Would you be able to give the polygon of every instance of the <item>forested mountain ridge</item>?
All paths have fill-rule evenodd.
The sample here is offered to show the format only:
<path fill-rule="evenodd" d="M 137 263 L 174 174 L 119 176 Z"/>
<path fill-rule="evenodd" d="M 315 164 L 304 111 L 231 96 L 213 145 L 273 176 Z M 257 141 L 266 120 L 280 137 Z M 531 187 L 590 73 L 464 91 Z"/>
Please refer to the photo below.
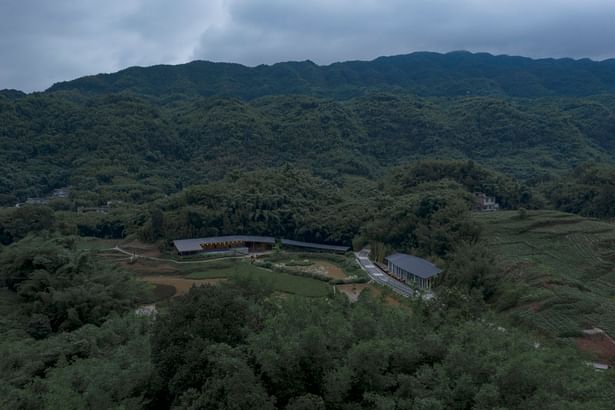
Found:
<path fill-rule="evenodd" d="M 248 67 L 238 64 L 198 61 L 177 65 L 160 65 L 149 67 L 132 67 L 115 73 L 94 75 L 55 84 L 47 91 L 75 90 L 90 94 L 102 94 L 126 91 L 144 95 L 165 96 L 177 94 L 195 96 L 226 96 L 251 99 L 269 95 L 301 94 L 325 97 L 344 98 L 360 95 L 375 89 L 401 90 L 423 96 L 501 96 L 524 97 L 557 96 L 584 96 L 615 92 L 615 59 L 602 61 L 563 59 L 534 59 L 502 55 L 496 56 L 485 53 L 453 52 L 445 54 L 425 52 L 377 58 L 371 61 L 349 61 L 320 66 L 310 61 L 281 63 Z"/>
<path fill-rule="evenodd" d="M 49 92 L 26 94 L 13 90 L 0 91 L 0 329 L 0 408 L 182 408 L 335 409 L 366 408 L 460 409 L 479 408 L 611 409 L 614 398 L 613 371 L 597 372 L 586 363 L 603 359 L 592 350 L 573 350 L 589 326 L 601 327 L 612 337 L 615 282 L 612 247 L 615 231 L 605 222 L 590 221 L 576 215 L 535 209 L 555 208 L 597 218 L 615 218 L 615 95 L 609 62 L 516 59 L 512 72 L 496 65 L 508 58 L 458 53 L 446 55 L 420 54 L 321 67 L 308 62 L 254 68 L 198 62 L 176 67 L 137 68 L 56 85 Z M 297 270 L 293 288 L 314 280 L 324 292 L 297 294 L 271 285 L 286 272 L 273 270 L 276 260 L 209 259 L 198 257 L 178 263 L 171 243 L 174 239 L 235 234 L 263 235 L 371 249 L 370 259 L 381 262 L 394 251 L 427 258 L 443 270 L 432 299 L 397 298 L 370 284 L 353 304 L 336 287 Z M 173 279 L 201 278 L 185 296 L 174 297 L 145 278 L 153 275 Z M 505 212 L 477 213 L 477 191 L 494 196 Z M 353 281 L 361 281 L 350 253 L 338 267 Z M 276 250 L 274 256 L 307 268 L 305 255 Z M 156 302 L 155 321 L 137 306 Z M 251 266 L 246 276 L 239 269 Z"/>
<path fill-rule="evenodd" d="M 490 97 L 425 98 L 410 95 L 377 92 L 343 101 L 304 96 L 271 96 L 249 101 L 218 97 L 195 97 L 170 103 L 157 98 L 120 94 L 86 96 L 72 92 L 0 96 L 0 154 L 3 172 L 0 176 L 0 192 L 6 205 L 68 185 L 96 191 L 99 186 L 113 186 L 112 190 L 175 192 L 184 186 L 219 179 L 234 170 L 251 170 L 288 164 L 312 171 L 329 180 L 345 175 L 356 175 L 373 178 L 392 166 L 426 158 L 471 160 L 522 180 L 540 180 L 564 173 L 583 163 L 613 163 L 615 159 L 615 97 L 609 95 L 588 98 L 548 97 L 533 100 Z M 137 191 L 134 198 L 144 197 Z"/>

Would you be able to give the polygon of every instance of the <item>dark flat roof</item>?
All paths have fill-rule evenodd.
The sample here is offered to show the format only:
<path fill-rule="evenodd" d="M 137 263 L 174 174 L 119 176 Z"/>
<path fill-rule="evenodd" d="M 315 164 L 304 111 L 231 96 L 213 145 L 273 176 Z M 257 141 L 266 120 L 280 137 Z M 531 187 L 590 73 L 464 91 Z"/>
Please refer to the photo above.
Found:
<path fill-rule="evenodd" d="M 351 248 L 347 246 L 330 245 L 313 243 L 284 239 L 281 240 L 282 245 L 311 248 L 316 249 L 329 250 L 341 252 L 346 252 Z"/>
<path fill-rule="evenodd" d="M 424 259 L 410 255 L 401 253 L 396 253 L 385 258 L 385 259 L 401 269 L 421 278 L 426 279 L 437 275 L 442 272 L 442 271 L 430 262 Z"/>
<path fill-rule="evenodd" d="M 201 238 L 174 240 L 173 243 L 178 252 L 194 252 L 203 250 L 201 246 L 203 244 L 211 244 L 234 241 L 253 242 L 272 244 L 276 243 L 273 237 L 242 235 L 233 235 L 231 236 L 225 236 Z"/>

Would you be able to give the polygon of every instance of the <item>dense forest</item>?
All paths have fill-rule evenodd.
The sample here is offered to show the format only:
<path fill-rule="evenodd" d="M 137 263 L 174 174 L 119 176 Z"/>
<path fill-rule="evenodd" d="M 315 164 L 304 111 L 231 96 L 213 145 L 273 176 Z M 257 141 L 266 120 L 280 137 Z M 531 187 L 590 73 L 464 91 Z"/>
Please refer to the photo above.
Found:
<path fill-rule="evenodd" d="M 44 93 L 25 94 L 11 89 L 0 91 L 0 406 L 21 409 L 54 408 L 327 409 L 528 409 L 609 409 L 613 401 L 613 371 L 597 372 L 585 363 L 594 359 L 574 349 L 570 339 L 552 337 L 501 313 L 518 302 L 541 294 L 525 281 L 527 260 L 505 265 L 495 246 L 486 246 L 485 225 L 477 222 L 475 192 L 494 196 L 502 209 L 512 211 L 502 225 L 511 239 L 521 231 L 544 227 L 551 236 L 564 235 L 538 217 L 537 209 L 559 210 L 608 221 L 615 217 L 615 62 L 611 61 L 540 60 L 460 52 L 445 54 L 423 53 L 320 66 L 307 62 L 254 67 L 204 62 L 123 70 L 56 84 Z M 385 290 L 363 292 L 354 304 L 339 293 L 313 298 L 275 292 L 269 283 L 235 276 L 217 285 L 194 287 L 185 295 L 157 302 L 157 316 L 137 315 L 134 308 L 152 302 L 152 290 L 124 265 L 112 264 L 84 244 L 84 238 L 98 237 L 107 249 L 120 241 L 136 241 L 171 256 L 173 239 L 232 234 L 263 235 L 362 248 L 370 245 L 375 262 L 397 250 L 426 258 L 443 268 L 433 299 L 397 299 Z M 567 282 L 579 293 L 589 291 L 580 280 L 565 281 L 548 272 L 538 274 L 550 288 Z M 498 227 L 490 226 L 491 244 L 517 246 L 499 239 Z M 597 261 L 602 272 L 612 272 L 611 254 Z M 585 220 L 558 215 L 550 217 L 568 226 Z M 556 300 L 569 309 L 573 296 L 561 293 Z M 535 248 L 530 257 L 542 257 Z"/>
<path fill-rule="evenodd" d="M 3 172 L 0 176 L 0 199 L 4 205 L 13 205 L 28 198 L 45 195 L 55 188 L 72 186 L 77 202 L 84 205 L 113 200 L 141 203 L 180 191 L 183 187 L 221 179 L 234 171 L 247 171 L 291 164 L 329 180 L 351 175 L 372 179 L 382 176 L 390 167 L 425 158 L 471 160 L 524 182 L 539 183 L 561 176 L 575 167 L 589 163 L 614 164 L 615 152 L 613 143 L 615 99 L 611 97 L 590 97 L 581 99 L 551 98 L 536 100 L 517 100 L 489 97 L 461 97 L 450 99 L 427 99 L 409 95 L 373 94 L 340 102 L 303 96 L 276 96 L 250 101 L 202 97 L 172 102 L 123 94 L 90 97 L 72 93 L 43 93 L 14 98 L 0 97 L 0 142 Z"/>
<path fill-rule="evenodd" d="M 366 294 L 355 305 L 340 297 L 318 300 L 292 297 L 279 299 L 263 284 L 246 280 L 221 285 L 193 288 L 188 295 L 176 298 L 154 322 L 125 311 L 139 291 L 131 278 L 96 271 L 84 255 L 73 258 L 60 256 L 55 260 L 37 261 L 32 250 L 64 253 L 71 245 L 51 238 L 45 242 L 23 242 L 3 258 L 20 258 L 19 266 L 3 265 L 2 273 L 23 272 L 18 298 L 3 291 L 2 304 L 2 406 L 8 408 L 37 409 L 42 404 L 49 408 L 158 408 L 229 409 L 233 408 L 338 409 L 371 409 L 394 408 L 422 409 L 467 408 L 562 408 L 609 409 L 613 401 L 610 374 L 598 373 L 578 360 L 572 348 L 537 340 L 513 328 L 503 328 L 496 317 L 485 311 L 480 298 L 469 297 L 461 286 L 432 302 L 416 301 L 399 306 L 389 306 Z M 82 277 L 84 282 L 68 285 L 67 277 Z M 111 290 L 107 296 L 100 293 L 100 286 Z M 43 289 L 52 287 L 54 294 L 48 295 Z"/>

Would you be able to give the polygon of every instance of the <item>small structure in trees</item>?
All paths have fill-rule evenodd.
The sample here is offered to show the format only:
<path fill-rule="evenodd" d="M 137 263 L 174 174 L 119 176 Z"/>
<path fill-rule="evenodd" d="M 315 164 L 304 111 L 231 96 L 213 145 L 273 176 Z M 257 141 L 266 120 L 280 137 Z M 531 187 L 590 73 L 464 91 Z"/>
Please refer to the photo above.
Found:
<path fill-rule="evenodd" d="M 496 201 L 496 198 L 493 196 L 489 196 L 482 192 L 474 192 L 475 202 L 475 208 L 480 211 L 489 212 L 497 211 L 499 209 L 499 205 Z"/>

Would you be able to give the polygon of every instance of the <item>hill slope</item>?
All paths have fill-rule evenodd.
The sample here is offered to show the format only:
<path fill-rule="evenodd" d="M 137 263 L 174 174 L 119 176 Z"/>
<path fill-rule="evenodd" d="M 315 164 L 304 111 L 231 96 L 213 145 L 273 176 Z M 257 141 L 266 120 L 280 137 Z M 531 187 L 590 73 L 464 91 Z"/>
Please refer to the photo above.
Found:
<path fill-rule="evenodd" d="M 486 245 L 501 257 L 505 275 L 501 279 L 506 283 L 499 298 L 500 308 L 509 311 L 515 318 L 548 334 L 561 337 L 579 336 L 582 329 L 598 327 L 613 335 L 615 330 L 615 225 L 566 213 L 551 211 L 531 211 L 525 219 L 513 211 L 476 215 L 476 219 L 484 224 L 484 238 Z"/>
<path fill-rule="evenodd" d="M 530 97 L 561 95 L 566 96 L 583 96 L 615 92 L 615 59 L 598 62 L 589 60 L 555 59 L 534 60 L 529 58 L 458 52 L 444 54 L 418 52 L 412 54 L 378 58 L 372 61 L 351 61 L 319 66 L 310 61 L 282 63 L 252 67 L 234 64 L 199 61 L 173 66 L 132 67 L 112 74 L 101 74 L 55 84 L 48 91 L 75 90 L 87 93 L 100 94 L 125 91 L 156 96 L 175 94 L 214 96 L 231 96 L 249 99 L 268 95 L 301 94 L 341 98 L 359 95 L 370 89 L 398 89 L 424 96 L 494 95 L 501 96 Z"/>
<path fill-rule="evenodd" d="M 552 98 L 533 101 L 488 97 L 464 97 L 440 99 L 378 93 L 343 101 L 300 96 L 277 96 L 248 101 L 234 99 L 197 97 L 168 104 L 156 99 L 125 95 L 77 96 L 71 93 L 45 93 L 12 98 L 0 98 L 0 158 L 3 172 L 0 176 L 0 194 L 15 195 L 21 200 L 67 184 L 95 187 L 100 184 L 112 184 L 116 190 L 134 190 L 136 180 L 170 194 L 182 186 L 220 178 L 232 171 L 280 166 L 285 163 L 311 170 L 329 179 L 344 175 L 376 176 L 390 166 L 424 158 L 472 160 L 522 179 L 530 179 L 563 172 L 583 162 L 602 163 L 614 162 L 613 125 L 615 98 L 568 99 Z"/>

